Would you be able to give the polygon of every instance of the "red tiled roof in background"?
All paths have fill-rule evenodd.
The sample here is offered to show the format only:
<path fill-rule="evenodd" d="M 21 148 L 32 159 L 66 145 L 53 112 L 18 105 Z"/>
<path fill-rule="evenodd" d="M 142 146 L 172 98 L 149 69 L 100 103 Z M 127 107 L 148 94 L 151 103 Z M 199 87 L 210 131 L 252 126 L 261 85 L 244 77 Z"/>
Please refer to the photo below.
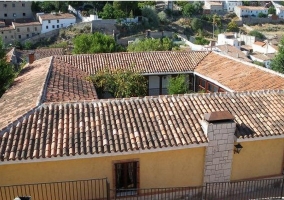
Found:
<path fill-rule="evenodd" d="M 40 14 L 39 16 L 42 20 L 46 20 L 61 19 L 73 19 L 77 18 L 72 14 L 68 13 L 59 13 L 55 14 Z"/>
<path fill-rule="evenodd" d="M 214 80 L 227 87 L 235 91 L 250 91 L 270 89 L 284 89 L 284 75 L 262 67 L 252 64 L 245 62 L 240 61 L 236 59 L 230 58 L 227 56 L 212 52 L 201 61 L 197 66 L 194 71 L 194 72 Z"/>
<path fill-rule="evenodd" d="M 126 99 L 100 100 L 91 102 L 48 104 L 40 106 L 28 116 L 25 117 L 8 129 L 0 134 L 0 161 L 5 162 L 15 160 L 29 160 L 33 159 L 74 156 L 92 155 L 124 152 L 135 153 L 142 152 L 146 150 L 174 148 L 197 144 L 207 143 L 207 139 L 202 130 L 200 122 L 205 113 L 217 111 L 228 111 L 234 115 L 237 124 L 236 137 L 241 138 L 259 138 L 280 136 L 284 134 L 284 126 L 283 122 L 284 114 L 284 91 L 253 92 L 202 94 L 137 98 Z"/>
<path fill-rule="evenodd" d="M 91 82 L 86 80 L 87 74 L 79 69 L 58 59 L 55 59 L 52 64 L 52 68 L 50 78 L 48 82 L 46 94 L 44 102 L 58 102 L 86 100 L 90 100 L 97 99 L 96 91 L 94 86 Z"/>
<path fill-rule="evenodd" d="M 65 53 L 63 48 L 37 48 L 39 49 L 35 49 L 34 54 L 35 54 L 35 58 L 36 60 L 39 59 L 51 56 L 60 55 L 64 55 Z"/>
<path fill-rule="evenodd" d="M 60 59 L 67 63 L 71 64 L 88 73 L 89 74 L 93 74 L 106 68 L 113 70 L 120 68 L 133 68 L 133 71 L 137 72 L 146 73 L 144 74 L 150 73 L 154 74 L 157 73 L 186 72 L 193 71 L 196 66 L 209 52 L 201 51 L 203 52 L 197 52 L 193 51 L 189 52 L 184 52 L 165 51 L 161 52 L 133 52 L 129 53 L 125 52 L 117 53 L 103 53 L 97 54 L 79 55 L 75 55 L 55 56 L 55 58 Z"/>

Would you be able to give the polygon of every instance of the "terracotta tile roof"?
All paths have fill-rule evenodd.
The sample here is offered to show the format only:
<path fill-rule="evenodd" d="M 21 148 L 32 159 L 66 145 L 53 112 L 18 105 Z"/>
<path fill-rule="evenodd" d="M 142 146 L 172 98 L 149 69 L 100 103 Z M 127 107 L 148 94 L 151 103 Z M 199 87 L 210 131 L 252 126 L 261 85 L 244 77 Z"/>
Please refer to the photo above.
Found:
<path fill-rule="evenodd" d="M 77 18 L 72 14 L 68 13 L 64 13 L 60 14 L 42 14 L 38 16 L 43 20 L 47 20 L 60 19 L 73 19 Z"/>
<path fill-rule="evenodd" d="M 236 136 L 240 138 L 258 138 L 280 136 L 284 134 L 284 91 L 256 91 L 258 92 L 206 94 L 198 94 L 174 96 L 166 96 L 124 99 L 102 100 L 90 102 L 50 104 L 44 104 L 6 130 L 0 133 L 0 161 L 5 162 L 15 160 L 27 160 L 43 158 L 92 155 L 125 152 L 143 152 L 144 150 L 174 148 L 196 144 L 207 143 L 207 139 L 201 128 L 200 121 L 206 113 L 210 112 L 227 110 L 234 115 L 237 125 Z"/>
<path fill-rule="evenodd" d="M 24 68 L 19 75 L 15 80 L 13 84 L 3 95 L 0 99 L 0 130 L 26 113 L 31 110 L 39 104 L 40 98 L 42 94 L 42 89 L 45 82 L 46 77 L 48 73 L 48 67 L 45 65 L 51 62 L 51 58 L 45 58 L 34 63 Z"/>
<path fill-rule="evenodd" d="M 265 42 L 257 41 L 255 42 L 254 43 L 254 44 L 262 47 L 265 46 L 266 43 Z"/>
<path fill-rule="evenodd" d="M 12 22 L 12 25 L 13 23 L 15 27 L 31 26 L 36 26 L 34 25 L 41 26 L 41 23 L 36 21 L 31 21 L 33 22 L 28 22 L 20 23 Z"/>
<path fill-rule="evenodd" d="M 231 57 L 236 58 L 236 59 L 248 62 L 252 62 L 242 51 L 235 47 L 231 45 L 227 45 L 229 44 L 225 45 L 219 45 L 215 47 L 218 48 L 221 52 L 222 54 L 227 55 Z"/>
<path fill-rule="evenodd" d="M 50 78 L 48 82 L 45 99 L 44 98 L 44 102 L 58 102 L 86 100 L 90 100 L 97 99 L 96 91 L 94 85 L 90 82 L 86 80 L 87 74 L 79 69 L 58 59 L 55 59 L 52 64 L 52 68 Z"/>
<path fill-rule="evenodd" d="M 67 63 L 69 63 L 88 73 L 89 74 L 93 74 L 105 68 L 109 68 L 113 70 L 120 68 L 127 68 L 132 67 L 134 71 L 138 72 L 155 74 L 156 73 L 184 72 L 193 71 L 195 67 L 209 52 L 198 52 L 194 51 L 188 52 L 183 52 L 165 51 L 163 52 L 143 52 L 129 53 L 125 52 L 117 53 L 103 53 L 99 54 L 79 55 L 74 55 L 56 56 L 56 58 L 60 59 Z"/>
<path fill-rule="evenodd" d="M 237 60 L 224 55 L 219 54 L 215 52 L 212 52 L 201 61 L 197 66 L 194 72 L 214 80 L 223 85 L 229 88 L 234 91 L 250 91 L 254 90 L 275 89 L 284 89 L 284 75 L 262 67 L 249 63 Z"/>
<path fill-rule="evenodd" d="M 257 6 L 235 6 L 241 8 L 241 9 L 252 10 L 268 10 L 268 8 Z"/>
<path fill-rule="evenodd" d="M 52 57 L 48 57 L 36 61 L 32 64 L 27 65 L 21 72 L 19 76 L 15 80 L 12 86 L 0 99 L 0 130 L 16 119 L 23 116 L 28 111 L 34 108 L 44 102 L 55 102 L 87 100 L 92 100 L 97 98 L 96 90 L 93 85 L 84 78 L 88 75 L 75 67 L 63 62 L 59 60 L 52 61 Z"/>
<path fill-rule="evenodd" d="M 250 55 L 252 56 L 259 59 L 264 61 L 273 59 L 275 56 L 275 54 L 273 53 L 266 54 L 258 53 L 254 53 Z"/>
<path fill-rule="evenodd" d="M 0 31 L 7 31 L 14 30 L 14 27 L 12 26 L 6 26 L 4 27 L 0 27 Z"/>
<path fill-rule="evenodd" d="M 15 50 L 16 52 L 15 48 L 12 48 L 6 55 L 6 61 L 10 63 L 11 61 L 12 63 L 12 59 L 15 55 Z"/>
<path fill-rule="evenodd" d="M 63 48 L 37 48 L 39 49 L 35 49 L 34 54 L 35 52 L 35 58 L 36 60 L 39 59 L 51 56 L 60 55 L 64 55 L 65 53 Z"/>

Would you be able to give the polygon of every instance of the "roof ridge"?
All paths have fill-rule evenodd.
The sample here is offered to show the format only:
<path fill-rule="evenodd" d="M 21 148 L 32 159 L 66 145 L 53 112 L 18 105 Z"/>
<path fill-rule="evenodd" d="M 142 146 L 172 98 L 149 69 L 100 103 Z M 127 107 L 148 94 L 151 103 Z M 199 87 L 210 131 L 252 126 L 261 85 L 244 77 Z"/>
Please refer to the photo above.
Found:
<path fill-rule="evenodd" d="M 47 91 L 48 83 L 50 79 L 50 77 L 52 70 L 53 66 L 53 62 L 54 56 L 51 56 L 51 59 L 50 59 L 48 72 L 45 79 L 43 84 L 41 88 L 40 95 L 38 98 L 36 105 L 37 105 L 37 106 L 42 104 L 44 102 L 46 95 Z"/>

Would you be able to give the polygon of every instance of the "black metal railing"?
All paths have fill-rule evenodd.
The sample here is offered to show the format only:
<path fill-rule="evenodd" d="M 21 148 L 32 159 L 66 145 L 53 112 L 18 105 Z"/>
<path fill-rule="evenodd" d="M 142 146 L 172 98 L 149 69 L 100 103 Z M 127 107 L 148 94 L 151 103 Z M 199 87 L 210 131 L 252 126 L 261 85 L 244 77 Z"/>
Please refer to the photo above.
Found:
<path fill-rule="evenodd" d="M 284 193 L 284 177 L 282 178 L 266 179 L 231 182 L 229 182 L 207 183 L 205 189 L 204 199 L 228 199 L 232 200 L 247 199 L 253 199 L 268 198 L 270 199 L 275 198 L 279 198 L 283 197 Z"/>
<path fill-rule="evenodd" d="M 183 187 L 161 188 L 151 188 L 145 189 L 141 188 L 137 189 L 120 189 L 118 190 L 110 189 L 110 185 L 107 178 L 99 179 L 82 180 L 58 182 L 32 184 L 5 186 L 0 186 L 0 200 L 12 200 L 17 197 L 27 200 L 109 200 L 125 200 L 176 200 L 180 199 L 201 200 L 232 200 L 265 199 L 272 199 L 284 197 L 284 177 L 281 178 L 255 180 L 230 182 L 222 182 L 208 183 L 204 186 L 194 187 Z"/>
<path fill-rule="evenodd" d="M 126 189 L 112 190 L 110 191 L 110 195 L 111 199 L 117 199 L 121 200 L 125 199 L 130 200 L 161 200 L 172 199 L 170 200 L 187 199 L 198 200 L 202 199 L 202 195 L 203 187 L 201 186 L 199 187 L 184 187 L 164 188 L 160 188 L 138 189 L 134 190 L 132 189 L 128 190 Z"/>
<path fill-rule="evenodd" d="M 24 199 L 23 196 L 27 199 L 38 200 L 72 200 L 89 199 L 87 200 L 96 199 L 105 200 L 109 199 L 109 190 L 107 181 L 106 177 L 102 179 L 79 180 L 73 181 L 56 182 L 46 183 L 28 184 L 22 185 L 0 186 L 0 200 L 12 200 L 17 197 L 20 197 L 20 199 Z"/>

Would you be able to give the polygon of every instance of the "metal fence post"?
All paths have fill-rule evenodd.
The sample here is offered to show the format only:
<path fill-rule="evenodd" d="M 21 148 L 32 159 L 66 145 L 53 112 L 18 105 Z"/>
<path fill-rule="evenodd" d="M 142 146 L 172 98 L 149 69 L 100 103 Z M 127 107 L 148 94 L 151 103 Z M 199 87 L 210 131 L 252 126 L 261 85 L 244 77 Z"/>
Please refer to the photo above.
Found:
<path fill-rule="evenodd" d="M 284 189 L 284 177 L 283 175 L 282 181 L 282 185 L 281 194 L 281 198 L 283 198 L 284 193 L 283 195 Z"/>
<path fill-rule="evenodd" d="M 110 185 L 108 181 L 108 179 L 106 179 L 106 183 L 107 195 L 107 200 L 110 200 Z"/>

